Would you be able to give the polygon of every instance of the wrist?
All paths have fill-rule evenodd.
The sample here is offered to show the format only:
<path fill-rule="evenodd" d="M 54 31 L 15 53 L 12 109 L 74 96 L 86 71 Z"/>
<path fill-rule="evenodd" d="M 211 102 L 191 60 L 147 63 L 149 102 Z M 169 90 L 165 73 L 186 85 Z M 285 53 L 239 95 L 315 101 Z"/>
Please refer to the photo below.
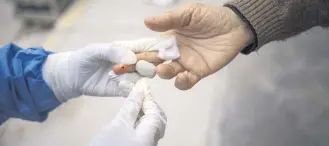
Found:
<path fill-rule="evenodd" d="M 231 0 L 226 6 L 231 8 L 232 10 L 236 10 L 245 17 L 245 21 L 246 19 L 255 31 L 257 35 L 256 42 L 257 40 L 257 46 L 252 50 L 256 50 L 262 46 L 272 41 L 277 40 L 282 40 L 287 32 L 285 28 L 288 26 L 285 23 L 287 17 L 286 12 L 283 7 L 289 5 L 275 0 Z"/>
<path fill-rule="evenodd" d="M 240 50 L 242 54 L 246 54 L 246 55 L 256 50 L 256 49 L 258 45 L 258 41 L 257 34 L 251 23 L 249 22 L 237 8 L 232 5 L 226 4 L 225 7 L 227 7 L 232 14 L 233 18 L 233 20 L 238 21 L 235 23 L 241 24 L 238 26 L 238 30 L 239 28 L 241 32 L 242 30 L 243 37 L 247 38 L 247 40 L 244 46 Z"/>
<path fill-rule="evenodd" d="M 66 53 L 62 53 L 52 54 L 48 56 L 42 68 L 42 72 L 44 80 L 53 91 L 57 99 L 61 102 L 65 102 L 70 99 L 76 97 L 80 96 L 80 92 L 73 92 L 72 85 L 69 75 L 69 56 L 70 52 L 64 52 Z"/>

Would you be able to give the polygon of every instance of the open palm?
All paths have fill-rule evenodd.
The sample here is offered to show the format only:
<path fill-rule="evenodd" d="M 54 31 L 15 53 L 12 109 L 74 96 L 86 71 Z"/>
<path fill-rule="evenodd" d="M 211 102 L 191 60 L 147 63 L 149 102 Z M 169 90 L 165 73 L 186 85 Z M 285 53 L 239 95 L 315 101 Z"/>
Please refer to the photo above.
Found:
<path fill-rule="evenodd" d="M 146 26 L 152 30 L 162 32 L 163 37 L 175 35 L 176 37 L 181 56 L 178 60 L 173 61 L 168 64 L 162 64 L 157 66 L 157 73 L 161 78 L 170 79 L 177 76 L 175 83 L 176 87 L 182 90 L 186 90 L 191 88 L 200 80 L 205 77 L 214 73 L 226 65 L 237 56 L 240 51 L 252 41 L 252 33 L 248 27 L 230 8 L 222 7 L 214 7 L 201 4 L 191 4 L 179 9 L 168 12 L 160 16 L 145 19 Z"/>

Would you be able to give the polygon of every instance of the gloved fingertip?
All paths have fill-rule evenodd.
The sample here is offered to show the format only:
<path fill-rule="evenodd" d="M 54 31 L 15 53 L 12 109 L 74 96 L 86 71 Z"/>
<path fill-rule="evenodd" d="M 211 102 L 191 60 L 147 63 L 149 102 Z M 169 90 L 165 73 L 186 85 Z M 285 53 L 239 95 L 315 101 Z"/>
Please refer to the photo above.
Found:
<path fill-rule="evenodd" d="M 141 80 L 137 81 L 136 85 L 134 86 L 136 86 L 142 90 L 144 91 L 146 87 L 147 89 L 148 87 L 148 85 L 146 80 L 144 79 L 139 79 Z"/>
<path fill-rule="evenodd" d="M 134 83 L 134 85 L 131 92 L 139 92 L 144 94 L 145 90 L 145 88 L 149 87 L 148 86 L 147 83 L 145 79 L 141 79 L 137 81 L 135 85 Z"/>
<path fill-rule="evenodd" d="M 143 60 L 141 60 L 137 62 L 136 65 L 136 69 L 139 74 L 145 77 L 152 78 L 156 75 L 156 66 L 151 63 L 148 62 Z"/>

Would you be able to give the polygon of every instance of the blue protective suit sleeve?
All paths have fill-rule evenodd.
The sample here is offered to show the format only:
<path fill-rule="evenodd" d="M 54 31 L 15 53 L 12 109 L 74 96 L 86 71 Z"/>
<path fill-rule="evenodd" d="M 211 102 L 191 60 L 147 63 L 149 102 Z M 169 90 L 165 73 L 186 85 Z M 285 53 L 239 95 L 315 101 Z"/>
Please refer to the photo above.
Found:
<path fill-rule="evenodd" d="M 18 118 L 26 120 L 42 122 L 47 118 L 49 112 L 55 108 L 61 104 L 56 98 L 52 91 L 43 79 L 42 74 L 42 66 L 48 55 L 52 53 L 41 48 L 35 48 L 23 49 L 13 44 L 8 44 L 0 49 L 0 124 L 1 124 L 11 117 Z"/>

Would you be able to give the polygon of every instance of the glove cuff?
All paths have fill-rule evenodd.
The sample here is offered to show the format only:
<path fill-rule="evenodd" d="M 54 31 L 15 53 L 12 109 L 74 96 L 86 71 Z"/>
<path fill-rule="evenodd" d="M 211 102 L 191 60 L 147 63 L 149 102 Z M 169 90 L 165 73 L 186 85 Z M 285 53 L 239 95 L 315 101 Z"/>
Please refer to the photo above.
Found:
<path fill-rule="evenodd" d="M 53 91 L 57 99 L 61 102 L 65 102 L 70 99 L 76 97 L 81 96 L 80 92 L 77 91 L 73 92 L 74 88 L 70 86 L 69 79 L 70 78 L 68 71 L 69 73 L 69 58 L 70 52 L 65 52 L 67 53 L 63 53 L 53 54 L 49 55 L 43 66 L 43 76 L 45 81 L 48 85 Z"/>

